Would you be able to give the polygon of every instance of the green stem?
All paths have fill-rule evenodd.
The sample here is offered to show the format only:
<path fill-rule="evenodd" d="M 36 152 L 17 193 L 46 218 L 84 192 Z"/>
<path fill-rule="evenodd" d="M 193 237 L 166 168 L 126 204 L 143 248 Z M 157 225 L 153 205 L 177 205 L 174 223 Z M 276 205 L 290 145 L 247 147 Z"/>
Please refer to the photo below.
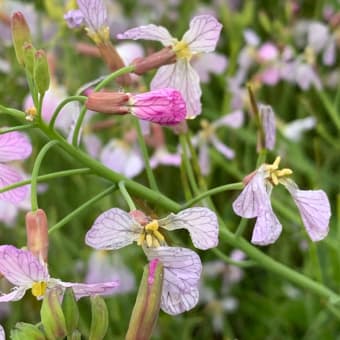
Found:
<path fill-rule="evenodd" d="M 52 146 L 56 145 L 59 142 L 55 140 L 51 140 L 53 141 L 48 142 L 40 151 L 35 161 L 34 166 L 32 171 L 31 184 L 31 201 L 32 211 L 36 211 L 38 209 L 37 192 L 37 179 L 41 163 L 46 154 Z"/>
<path fill-rule="evenodd" d="M 24 119 L 25 119 L 26 113 L 22 111 L 10 108 L 5 107 L 1 105 L 0 106 L 0 110 L 4 112 L 0 112 L 0 114 L 7 114 L 15 117 L 21 120 Z"/>
<path fill-rule="evenodd" d="M 33 123 L 34 124 L 28 124 L 16 126 L 9 128 L 3 129 L 5 130 L 0 130 L 0 135 L 15 131 L 21 131 L 36 127 L 37 126 Z"/>
<path fill-rule="evenodd" d="M 68 170 L 60 171 L 52 173 L 46 175 L 42 175 L 37 177 L 37 182 L 43 182 L 54 179 L 73 175 L 82 174 L 87 174 L 91 173 L 91 170 L 87 168 L 79 168 L 81 169 Z M 32 179 L 28 179 L 26 180 L 20 181 L 8 186 L 0 188 L 0 193 L 2 193 L 25 185 L 30 184 Z"/>
<path fill-rule="evenodd" d="M 82 212 L 93 204 L 101 199 L 115 190 L 116 190 L 116 185 L 114 184 L 107 189 L 92 198 L 84 203 L 61 220 L 49 229 L 48 233 L 50 234 L 56 230 L 60 228 L 66 224 Z"/>
<path fill-rule="evenodd" d="M 130 210 L 131 211 L 137 210 L 136 209 L 136 207 L 133 201 L 126 188 L 125 187 L 124 181 L 120 181 L 118 184 L 119 189 L 125 200 Z"/>
<path fill-rule="evenodd" d="M 241 218 L 240 222 L 237 229 L 236 228 L 235 236 L 237 237 L 242 236 L 247 226 L 248 221 L 249 220 L 245 218 Z"/>
<path fill-rule="evenodd" d="M 153 171 L 151 167 L 147 149 L 144 138 L 142 132 L 139 120 L 136 118 L 134 118 L 136 130 L 137 130 L 137 136 L 139 145 L 141 149 L 144 161 L 145 167 L 146 172 L 151 189 L 155 191 L 159 191 L 156 180 L 154 176 Z"/>
<path fill-rule="evenodd" d="M 333 105 L 331 101 L 325 92 L 317 90 L 315 90 L 315 93 L 318 95 L 322 102 L 329 116 L 334 123 L 338 130 L 340 131 L 340 117 L 338 113 L 337 108 L 334 106 Z"/>

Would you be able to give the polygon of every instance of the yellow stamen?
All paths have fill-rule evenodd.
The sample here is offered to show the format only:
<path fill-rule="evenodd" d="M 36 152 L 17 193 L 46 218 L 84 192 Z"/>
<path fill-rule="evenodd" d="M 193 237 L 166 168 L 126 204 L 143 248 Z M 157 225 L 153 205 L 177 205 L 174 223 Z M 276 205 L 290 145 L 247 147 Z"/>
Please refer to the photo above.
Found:
<path fill-rule="evenodd" d="M 154 231 L 158 230 L 159 226 L 159 225 L 157 220 L 153 220 L 153 221 L 149 223 L 145 226 L 145 230 L 148 231 Z"/>
<path fill-rule="evenodd" d="M 146 242 L 148 247 L 152 247 L 153 241 L 153 239 L 151 234 L 147 234 L 146 237 Z"/>
<path fill-rule="evenodd" d="M 159 241 L 155 238 L 153 238 L 153 247 L 158 248 L 156 247 L 160 247 L 160 245 Z"/>
<path fill-rule="evenodd" d="M 190 60 L 192 57 L 192 53 L 188 45 L 185 41 L 180 41 L 174 44 L 173 51 L 175 52 L 178 59 L 186 59 Z"/>
<path fill-rule="evenodd" d="M 35 118 L 37 114 L 37 111 L 35 107 L 34 106 L 29 108 L 25 111 L 26 115 L 25 119 L 28 121 L 33 121 Z"/>
<path fill-rule="evenodd" d="M 36 282 L 32 285 L 31 292 L 32 290 L 32 295 L 36 297 L 40 297 L 44 295 L 47 287 L 47 283 L 44 281 L 40 281 L 42 282 Z"/>
<path fill-rule="evenodd" d="M 163 242 L 165 239 L 163 235 L 157 230 L 156 229 L 153 233 L 156 238 L 161 242 Z"/>
<path fill-rule="evenodd" d="M 277 185 L 280 183 L 280 179 L 287 176 L 291 175 L 294 172 L 290 169 L 286 168 L 279 170 L 279 164 L 281 160 L 282 159 L 278 156 L 275 160 L 273 164 L 266 164 L 265 167 L 266 171 L 268 171 L 268 176 L 267 178 L 271 181 L 273 185 Z"/>
<path fill-rule="evenodd" d="M 145 233 L 142 233 L 139 237 L 139 239 L 137 241 L 137 245 L 142 246 L 145 240 Z"/>

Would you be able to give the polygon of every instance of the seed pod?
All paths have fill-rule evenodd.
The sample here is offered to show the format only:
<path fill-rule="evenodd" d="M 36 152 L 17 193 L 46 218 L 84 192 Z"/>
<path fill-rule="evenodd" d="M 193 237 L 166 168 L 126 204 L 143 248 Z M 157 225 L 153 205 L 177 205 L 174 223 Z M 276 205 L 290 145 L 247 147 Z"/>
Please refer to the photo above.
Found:
<path fill-rule="evenodd" d="M 50 82 L 50 77 L 48 64 L 45 52 L 42 50 L 38 50 L 35 54 L 35 59 L 34 76 L 34 80 L 38 89 L 39 93 L 42 95 L 48 90 Z"/>

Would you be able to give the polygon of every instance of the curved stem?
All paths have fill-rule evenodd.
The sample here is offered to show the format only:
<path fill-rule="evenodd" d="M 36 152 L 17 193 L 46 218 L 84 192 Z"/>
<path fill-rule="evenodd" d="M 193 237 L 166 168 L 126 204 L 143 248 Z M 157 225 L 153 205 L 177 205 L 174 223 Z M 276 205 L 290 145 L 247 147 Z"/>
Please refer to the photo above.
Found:
<path fill-rule="evenodd" d="M 7 129 L 0 130 L 0 135 L 15 131 L 21 131 L 36 127 L 37 126 L 33 123 L 34 124 L 28 124 L 16 126 L 9 128 L 5 128 Z"/>
<path fill-rule="evenodd" d="M 240 222 L 236 230 L 235 235 L 237 237 L 242 236 L 244 232 L 248 222 L 248 219 L 244 218 L 241 218 Z"/>
<path fill-rule="evenodd" d="M 56 145 L 59 142 L 55 140 L 51 140 L 53 141 L 48 142 L 40 151 L 35 161 L 34 166 L 32 171 L 31 184 L 31 201 L 32 211 L 36 211 L 38 209 L 37 192 L 37 179 L 41 163 L 46 154 L 52 146 Z"/>
<path fill-rule="evenodd" d="M 120 181 L 118 184 L 119 189 L 125 200 L 130 210 L 131 211 L 137 210 L 136 209 L 136 207 L 131 197 L 125 187 L 124 181 Z"/>

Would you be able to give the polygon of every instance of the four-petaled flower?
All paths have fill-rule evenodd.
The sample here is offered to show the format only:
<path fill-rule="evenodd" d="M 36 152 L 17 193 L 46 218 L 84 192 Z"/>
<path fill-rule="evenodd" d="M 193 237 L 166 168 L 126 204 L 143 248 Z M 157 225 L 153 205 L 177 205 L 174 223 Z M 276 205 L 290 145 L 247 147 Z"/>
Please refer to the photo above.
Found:
<path fill-rule="evenodd" d="M 170 46 L 176 55 L 176 62 L 171 65 L 165 65 L 159 68 L 151 83 L 151 89 L 172 88 L 176 88 L 182 93 L 187 105 L 187 118 L 193 118 L 201 113 L 201 102 L 200 104 L 201 91 L 199 81 L 199 77 L 197 73 L 190 64 L 192 57 L 200 54 L 214 51 L 222 28 L 222 26 L 212 15 L 202 15 L 194 17 L 191 21 L 189 30 L 185 33 L 180 41 L 170 35 L 170 33 L 164 27 L 151 24 L 130 29 L 123 33 L 117 35 L 117 39 L 131 39 L 135 40 L 142 39 L 159 41 L 166 47 Z"/>
<path fill-rule="evenodd" d="M 56 287 L 60 288 L 63 290 L 69 287 L 73 289 L 76 299 L 87 296 L 106 294 L 112 293 L 119 285 L 119 281 L 91 284 L 87 284 L 64 282 L 58 279 L 51 278 L 48 272 L 46 264 L 41 262 L 30 252 L 26 250 L 22 250 L 10 245 L 0 246 L 0 271 L 5 278 L 15 286 L 11 292 L 0 296 L 0 302 L 16 301 L 21 299 L 27 290 L 31 288 L 32 295 L 39 299 L 43 298 L 47 290 Z"/>
<path fill-rule="evenodd" d="M 286 178 L 293 173 L 291 169 L 283 169 L 279 170 L 280 157 L 277 157 L 272 165 L 264 164 L 253 173 L 246 178 L 247 184 L 244 189 L 233 204 L 233 209 L 236 214 L 245 218 L 257 218 L 253 232 L 251 242 L 260 245 L 266 245 L 274 243 L 279 236 L 282 230 L 282 226 L 273 211 L 270 201 L 272 187 L 282 183 L 289 192 L 298 208 L 304 225 L 308 234 L 313 241 L 317 241 L 321 240 L 327 236 L 329 229 L 329 221 L 331 214 L 329 201 L 324 191 L 320 190 L 300 190 L 293 180 Z"/>
<path fill-rule="evenodd" d="M 205 250 L 217 246 L 218 242 L 218 224 L 216 216 L 212 211 L 206 208 L 197 207 L 184 210 L 177 214 L 171 214 L 163 219 L 152 220 L 137 210 L 129 213 L 117 208 L 113 208 L 101 214 L 86 235 L 86 244 L 96 249 L 111 250 L 119 249 L 136 241 L 138 245 L 141 245 L 149 260 L 158 259 L 164 265 L 164 280 L 161 301 L 161 309 L 169 314 L 174 315 L 191 309 L 197 304 L 199 295 L 198 290 L 199 280 L 202 268 L 199 256 L 194 252 L 185 248 L 167 246 L 165 239 L 162 233 L 162 229 L 168 230 L 185 229 L 189 231 L 193 243 L 197 248 Z"/>

